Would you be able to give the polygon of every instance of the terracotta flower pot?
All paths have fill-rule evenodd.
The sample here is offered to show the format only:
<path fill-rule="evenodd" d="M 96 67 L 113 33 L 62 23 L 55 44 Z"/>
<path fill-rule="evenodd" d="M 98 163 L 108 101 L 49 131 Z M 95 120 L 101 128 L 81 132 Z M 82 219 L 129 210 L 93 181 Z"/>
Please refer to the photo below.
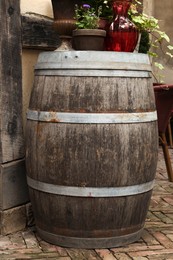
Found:
<path fill-rule="evenodd" d="M 104 42 L 106 35 L 106 31 L 101 29 L 77 29 L 73 31 L 72 45 L 75 50 L 88 50 L 103 51 L 104 49 Z"/>

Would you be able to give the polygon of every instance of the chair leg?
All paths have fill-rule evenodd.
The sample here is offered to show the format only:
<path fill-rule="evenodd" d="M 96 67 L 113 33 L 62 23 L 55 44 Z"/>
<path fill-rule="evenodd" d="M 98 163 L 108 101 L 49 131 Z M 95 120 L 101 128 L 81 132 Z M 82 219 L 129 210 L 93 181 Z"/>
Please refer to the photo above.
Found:
<path fill-rule="evenodd" d="M 172 132 L 170 120 L 171 118 L 169 120 L 168 126 L 168 130 L 169 140 L 170 148 L 173 148 L 173 143 L 172 136 Z"/>
<path fill-rule="evenodd" d="M 168 175 L 169 181 L 173 182 L 173 172 L 171 162 L 169 153 L 168 149 L 168 145 L 166 139 L 166 137 L 164 133 L 160 133 L 162 147 L 165 161 L 166 166 Z"/>

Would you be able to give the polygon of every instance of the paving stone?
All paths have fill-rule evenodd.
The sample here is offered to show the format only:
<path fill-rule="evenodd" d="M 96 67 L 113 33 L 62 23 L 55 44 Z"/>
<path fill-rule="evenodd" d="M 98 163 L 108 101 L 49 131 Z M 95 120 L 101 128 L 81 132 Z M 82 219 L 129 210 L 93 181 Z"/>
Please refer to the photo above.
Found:
<path fill-rule="evenodd" d="M 173 234 L 167 234 L 167 236 L 173 243 Z"/>
<path fill-rule="evenodd" d="M 9 248 L 12 244 L 12 243 L 9 237 L 7 236 L 0 236 L 0 250 L 5 250 Z"/>
<path fill-rule="evenodd" d="M 157 232 L 153 233 L 153 235 L 160 243 L 161 244 L 166 248 L 173 248 L 173 243 L 167 236 L 160 232 Z"/>
<path fill-rule="evenodd" d="M 153 214 L 154 214 L 164 223 L 169 224 L 173 223 L 173 220 L 169 218 L 164 214 L 162 212 L 154 211 Z"/>
<path fill-rule="evenodd" d="M 87 250 L 83 249 L 82 252 L 82 253 L 86 259 L 91 260 L 99 260 L 102 258 L 100 258 L 95 250 Z"/>
<path fill-rule="evenodd" d="M 22 233 L 23 237 L 26 244 L 26 247 L 29 248 L 34 248 L 39 246 L 38 242 L 34 234 L 31 230 L 23 232 Z"/>
<path fill-rule="evenodd" d="M 67 249 L 67 252 L 69 256 L 73 259 L 78 260 L 86 260 L 86 259 L 82 252 L 82 249 Z"/>
<path fill-rule="evenodd" d="M 161 198 L 163 197 L 157 196 L 153 196 L 152 201 L 151 199 L 150 210 L 153 211 L 158 212 L 162 210 L 163 212 L 166 208 L 168 210 L 172 210 L 172 206 L 171 206 L 166 202 Z"/>
<path fill-rule="evenodd" d="M 165 234 L 173 234 L 173 225 L 170 226 L 172 227 L 169 226 L 163 230 L 161 231 Z"/>
<path fill-rule="evenodd" d="M 173 254 L 173 249 L 164 249 L 162 250 L 155 250 L 149 251 L 151 250 L 141 251 L 133 252 L 129 252 L 129 254 L 132 258 L 135 257 L 146 257 L 156 255 L 160 255 L 160 257 L 167 254 Z"/>
<path fill-rule="evenodd" d="M 20 249 L 25 248 L 26 248 L 26 245 L 24 240 L 23 239 L 21 232 L 19 233 L 17 233 L 9 235 L 9 238 L 11 242 L 11 246 L 10 244 L 9 249 L 15 249 L 22 248 Z"/>
<path fill-rule="evenodd" d="M 51 254 L 53 255 L 47 255 L 49 254 L 43 255 L 31 255 L 33 254 L 29 255 L 19 254 L 15 253 L 17 254 L 13 254 L 15 255 L 8 257 L 10 256 L 4 256 L 6 255 L 1 256 L 1 260 L 13 260 L 13 259 L 17 260 L 28 259 L 41 260 L 45 259 L 58 260 L 71 260 L 71 258 L 69 257 L 59 257 L 55 255 Z"/>
<path fill-rule="evenodd" d="M 173 184 L 170 185 L 166 184 L 168 185 L 164 187 L 165 189 L 168 193 L 172 193 L 173 188 Z"/>
<path fill-rule="evenodd" d="M 131 246 L 118 248 L 112 249 L 110 250 L 113 251 L 115 254 L 119 252 L 123 252 L 127 253 L 139 251 L 150 251 L 148 250 L 152 251 L 165 249 L 164 248 L 164 246 L 163 246 L 159 244 L 160 245 L 150 246 L 139 246 L 141 245 L 137 246 Z"/>
<path fill-rule="evenodd" d="M 172 220 L 173 220 L 173 212 L 171 213 L 166 213 L 165 215 Z"/>
<path fill-rule="evenodd" d="M 148 257 L 133 257 L 133 260 L 148 260 Z"/>
<path fill-rule="evenodd" d="M 155 216 L 150 210 L 147 215 L 147 217 L 146 221 L 148 222 L 152 221 L 157 222 L 155 221 L 160 221 L 160 219 Z"/>
<path fill-rule="evenodd" d="M 39 244 L 39 245 L 41 248 L 43 252 L 57 252 L 57 247 L 54 245 L 48 243 L 44 241 L 40 241 Z M 66 254 L 65 256 L 67 256 Z"/>
<path fill-rule="evenodd" d="M 163 200 L 167 202 L 168 204 L 173 206 L 173 195 L 169 196 L 165 196 L 164 195 Z"/>
<path fill-rule="evenodd" d="M 144 230 L 142 237 L 145 242 L 148 246 L 151 245 L 158 245 L 159 243 L 154 237 L 154 236 L 150 234 L 147 230 Z"/>
<path fill-rule="evenodd" d="M 13 252 L 11 253 L 16 252 L 22 254 L 37 254 L 42 253 L 42 250 L 39 248 L 31 248 L 21 249 L 19 248 L 11 251 Z"/>
<path fill-rule="evenodd" d="M 173 260 L 173 254 L 168 254 L 170 253 L 161 255 L 148 256 L 147 259 L 148 259 L 151 260 L 149 259 L 154 260 Z"/>
<path fill-rule="evenodd" d="M 56 249 L 60 256 L 68 256 L 66 249 L 58 246 L 56 246 Z"/>
<path fill-rule="evenodd" d="M 121 260 L 129 260 L 133 258 L 129 257 L 126 253 L 117 253 L 116 254 L 115 253 L 116 259 Z"/>
<path fill-rule="evenodd" d="M 96 250 L 96 251 L 99 255 L 101 259 L 106 260 L 115 260 L 116 259 L 110 250 L 106 249 L 99 249 L 101 250 Z"/>

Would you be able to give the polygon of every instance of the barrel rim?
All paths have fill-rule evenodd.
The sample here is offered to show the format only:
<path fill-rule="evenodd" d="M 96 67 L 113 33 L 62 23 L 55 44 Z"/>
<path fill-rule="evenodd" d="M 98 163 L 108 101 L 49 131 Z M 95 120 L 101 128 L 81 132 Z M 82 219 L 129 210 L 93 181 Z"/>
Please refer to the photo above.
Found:
<path fill-rule="evenodd" d="M 43 52 L 39 55 L 37 63 L 34 70 L 47 69 L 71 69 L 76 70 L 74 69 L 90 70 L 88 69 L 97 70 L 119 70 L 142 71 L 146 71 L 151 72 L 151 66 L 148 55 L 146 54 L 132 53 L 122 52 L 90 51 L 56 51 L 51 53 Z"/>

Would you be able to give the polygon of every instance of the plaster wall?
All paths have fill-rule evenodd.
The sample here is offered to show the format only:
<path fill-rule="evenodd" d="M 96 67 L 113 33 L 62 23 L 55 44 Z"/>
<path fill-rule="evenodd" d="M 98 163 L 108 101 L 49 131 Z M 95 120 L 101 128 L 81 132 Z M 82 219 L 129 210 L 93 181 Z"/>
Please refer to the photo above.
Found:
<path fill-rule="evenodd" d="M 143 12 L 149 15 L 152 15 L 153 13 L 154 4 L 154 0 L 143 0 Z"/>
<path fill-rule="evenodd" d="M 165 0 L 167 1 L 159 0 L 154 0 L 154 5 L 153 14 L 159 21 L 160 26 L 161 30 L 166 32 L 170 38 L 170 44 L 173 45 L 173 32 L 172 28 L 173 20 L 173 0 Z M 173 59 L 169 60 L 163 56 L 161 52 L 158 52 L 160 60 L 163 61 L 164 61 L 165 66 L 165 70 L 164 74 L 165 74 L 164 82 L 168 84 L 173 84 Z"/>
<path fill-rule="evenodd" d="M 23 49 L 22 54 L 22 66 L 23 86 L 23 113 L 24 125 L 25 127 L 26 119 L 26 113 L 29 103 L 30 96 L 34 78 L 34 67 L 37 61 L 38 56 L 40 52 L 40 51 L 37 50 Z M 22 0 L 20 1 L 21 5 L 21 13 L 33 12 L 51 17 L 53 17 L 52 7 L 51 2 L 51 0 L 36 0 L 34 1 Z"/>
<path fill-rule="evenodd" d="M 161 30 L 165 32 L 169 36 L 170 40 L 170 45 L 173 45 L 173 32 L 172 28 L 173 14 L 173 1 L 171 0 L 165 0 L 167 1 L 159 0 L 144 0 L 144 12 L 148 14 L 148 15 L 152 15 L 159 20 L 159 25 Z M 173 59 L 171 60 L 160 51 L 159 50 L 157 51 L 158 55 L 158 59 L 157 61 L 162 63 L 165 67 L 164 71 L 156 70 L 154 66 L 153 68 L 154 74 L 157 75 L 163 75 L 163 76 L 162 80 L 167 84 L 173 84 Z M 163 43 L 163 49 L 166 53 L 166 49 Z"/>
<path fill-rule="evenodd" d="M 26 0 L 21 0 L 20 3 L 21 7 L 21 11 L 22 13 L 31 12 L 40 13 L 38 14 L 46 15 L 52 17 L 52 11 L 51 0 L 37 0 L 33 1 L 35 0 L 30 1 Z"/>

